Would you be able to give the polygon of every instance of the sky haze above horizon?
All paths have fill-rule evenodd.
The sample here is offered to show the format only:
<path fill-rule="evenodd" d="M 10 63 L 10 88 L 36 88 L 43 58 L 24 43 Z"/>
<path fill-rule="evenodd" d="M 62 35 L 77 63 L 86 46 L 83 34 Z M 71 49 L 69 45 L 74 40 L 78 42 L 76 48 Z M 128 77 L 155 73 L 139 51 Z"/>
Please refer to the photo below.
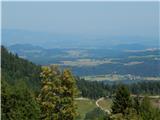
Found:
<path fill-rule="evenodd" d="M 79 35 L 88 37 L 89 36 L 99 37 L 102 36 L 134 36 L 157 38 L 159 34 L 159 2 L 2 2 L 2 29 L 18 29 L 34 31 L 42 31 L 57 34 Z"/>

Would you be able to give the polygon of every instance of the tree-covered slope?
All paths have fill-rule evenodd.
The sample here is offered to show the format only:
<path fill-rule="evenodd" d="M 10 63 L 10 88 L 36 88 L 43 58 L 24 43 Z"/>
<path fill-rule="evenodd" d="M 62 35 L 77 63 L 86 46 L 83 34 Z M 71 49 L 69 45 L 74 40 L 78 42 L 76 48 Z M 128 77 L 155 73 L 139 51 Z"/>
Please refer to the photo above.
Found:
<path fill-rule="evenodd" d="M 38 66 L 26 60 L 20 58 L 16 55 L 11 54 L 13 53 L 8 52 L 6 48 L 2 46 L 1 48 L 2 52 L 2 79 L 1 84 L 2 82 L 1 103 L 1 110 L 2 120 L 53 120 L 51 119 L 58 120 L 73 120 L 76 116 L 76 107 L 74 103 L 74 99 L 77 93 L 76 84 L 75 78 L 69 70 L 65 69 L 62 71 L 57 71 L 56 67 L 44 67 Z M 41 90 L 40 87 L 40 78 L 41 80 Z"/>
<path fill-rule="evenodd" d="M 39 75 L 41 70 L 40 66 L 38 66 L 26 60 L 19 58 L 18 56 L 11 53 L 3 46 L 1 46 L 1 77 L 1 104 L 1 116 L 2 120 L 39 120 L 40 108 L 36 101 L 35 96 L 36 96 L 34 91 L 38 91 L 39 89 L 40 80 Z"/>
<path fill-rule="evenodd" d="M 18 80 L 22 80 L 26 82 L 27 84 L 33 88 L 37 88 L 39 86 L 40 80 L 39 76 L 41 69 L 41 67 L 34 64 L 35 63 L 29 62 L 29 61 L 18 57 L 18 56 L 11 53 L 3 46 L 1 46 L 1 63 L 2 73 L 2 77 L 3 79 L 1 80 L 5 79 L 8 83 L 13 84 Z"/>

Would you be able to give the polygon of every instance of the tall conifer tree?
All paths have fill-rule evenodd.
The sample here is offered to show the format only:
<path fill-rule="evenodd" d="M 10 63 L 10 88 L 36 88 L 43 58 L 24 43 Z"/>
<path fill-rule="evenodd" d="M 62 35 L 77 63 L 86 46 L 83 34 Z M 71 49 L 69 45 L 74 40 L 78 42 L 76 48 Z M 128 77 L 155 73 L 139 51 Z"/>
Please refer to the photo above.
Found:
<path fill-rule="evenodd" d="M 46 120 L 72 120 L 74 119 L 76 114 L 75 109 L 74 98 L 76 94 L 76 89 L 75 80 L 73 76 L 69 70 L 65 70 L 62 72 L 59 70 L 57 66 L 52 66 L 48 67 L 44 67 L 43 66 L 41 75 L 42 81 L 42 86 L 41 91 L 38 97 L 38 100 L 41 105 L 41 119 Z"/>

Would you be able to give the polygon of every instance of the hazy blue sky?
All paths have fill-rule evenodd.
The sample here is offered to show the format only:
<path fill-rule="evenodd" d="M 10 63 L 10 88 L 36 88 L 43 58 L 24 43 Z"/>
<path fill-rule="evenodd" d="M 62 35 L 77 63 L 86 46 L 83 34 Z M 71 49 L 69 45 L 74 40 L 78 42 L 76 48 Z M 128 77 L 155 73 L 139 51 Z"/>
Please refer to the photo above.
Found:
<path fill-rule="evenodd" d="M 67 34 L 74 34 L 86 36 L 115 36 L 120 35 L 148 37 L 158 36 L 159 33 L 158 28 L 158 18 L 159 16 L 158 3 L 154 2 L 2 2 L 2 27 L 9 29 L 19 29 L 37 31 L 41 31 L 54 33 Z"/>

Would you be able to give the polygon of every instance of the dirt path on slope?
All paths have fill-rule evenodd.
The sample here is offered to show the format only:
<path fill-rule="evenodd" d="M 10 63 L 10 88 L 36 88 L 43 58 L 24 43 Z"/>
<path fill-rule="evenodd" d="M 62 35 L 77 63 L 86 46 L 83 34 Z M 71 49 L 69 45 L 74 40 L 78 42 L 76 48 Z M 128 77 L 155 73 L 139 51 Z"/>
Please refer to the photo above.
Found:
<path fill-rule="evenodd" d="M 108 109 L 104 109 L 103 107 L 99 105 L 99 102 L 105 99 L 106 98 L 103 97 L 99 98 L 96 102 L 96 106 L 98 107 L 105 112 L 107 112 L 108 114 L 112 114 L 111 113 Z"/>

